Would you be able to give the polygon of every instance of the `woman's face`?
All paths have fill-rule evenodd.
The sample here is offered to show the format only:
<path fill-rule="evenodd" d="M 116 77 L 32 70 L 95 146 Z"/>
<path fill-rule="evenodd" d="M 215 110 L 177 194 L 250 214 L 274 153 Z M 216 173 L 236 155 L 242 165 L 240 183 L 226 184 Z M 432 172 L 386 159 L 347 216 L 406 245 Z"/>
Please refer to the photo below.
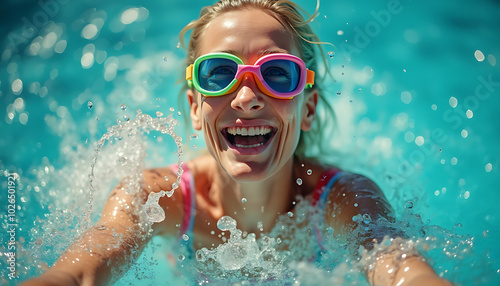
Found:
<path fill-rule="evenodd" d="M 198 91 L 188 90 L 193 128 L 203 131 L 208 149 L 226 172 L 236 181 L 261 181 L 273 175 L 292 159 L 299 140 L 301 130 L 309 130 L 314 116 L 317 94 L 313 92 L 304 92 L 289 100 L 278 99 L 267 96 L 260 91 L 252 74 L 245 74 L 237 90 L 232 93 L 216 97 L 203 97 Z M 272 16 L 258 9 L 244 9 L 240 11 L 227 12 L 216 18 L 208 25 L 199 43 L 200 55 L 215 52 L 229 52 L 239 57 L 247 64 L 254 64 L 257 59 L 266 54 L 279 52 L 298 55 L 294 40 L 288 29 Z"/>

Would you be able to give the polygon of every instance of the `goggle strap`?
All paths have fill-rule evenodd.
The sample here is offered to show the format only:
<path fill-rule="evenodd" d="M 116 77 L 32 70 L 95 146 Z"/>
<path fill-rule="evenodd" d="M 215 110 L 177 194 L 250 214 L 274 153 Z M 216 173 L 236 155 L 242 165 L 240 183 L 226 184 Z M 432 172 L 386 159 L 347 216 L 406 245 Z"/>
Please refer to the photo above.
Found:
<path fill-rule="evenodd" d="M 194 84 L 193 86 L 192 74 L 193 76 L 193 63 L 186 68 L 186 77 L 187 83 L 189 88 L 193 88 Z"/>
<path fill-rule="evenodd" d="M 305 88 L 309 89 L 310 87 L 311 89 L 314 84 L 315 74 L 315 72 L 308 69 L 307 70 L 307 76 Z"/>
<path fill-rule="evenodd" d="M 186 69 L 186 80 L 192 80 L 193 76 L 193 64 L 189 65 Z"/>

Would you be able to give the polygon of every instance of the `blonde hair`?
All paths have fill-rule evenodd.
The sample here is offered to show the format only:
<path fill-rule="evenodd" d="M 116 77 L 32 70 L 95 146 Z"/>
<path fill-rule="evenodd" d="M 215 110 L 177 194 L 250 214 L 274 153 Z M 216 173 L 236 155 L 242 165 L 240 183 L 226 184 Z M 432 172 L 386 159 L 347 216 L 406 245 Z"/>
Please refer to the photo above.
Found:
<path fill-rule="evenodd" d="M 221 0 L 213 5 L 202 8 L 199 18 L 191 22 L 182 29 L 179 36 L 180 43 L 184 47 L 184 39 L 187 32 L 192 30 L 187 51 L 186 66 L 192 64 L 199 55 L 199 43 L 204 33 L 206 28 L 211 21 L 222 14 L 231 11 L 240 10 L 246 8 L 255 8 L 271 14 L 276 17 L 292 30 L 292 34 L 296 35 L 295 40 L 301 56 L 309 70 L 316 71 L 315 87 L 318 91 L 319 96 L 317 108 L 317 114 L 322 116 L 316 116 L 311 130 L 306 132 L 302 132 L 299 141 L 295 154 L 299 158 L 318 156 L 324 153 L 323 128 L 327 123 L 331 124 L 336 121 L 334 111 L 325 97 L 323 86 L 324 78 L 328 73 L 327 69 L 322 76 L 319 72 L 319 64 L 316 58 L 321 57 L 326 68 L 327 63 L 323 55 L 321 44 L 326 44 L 319 40 L 318 36 L 313 32 L 309 25 L 318 15 L 319 5 L 319 0 L 317 2 L 317 6 L 315 12 L 311 16 L 298 5 L 288 0 Z M 186 82 L 179 95 L 185 98 L 185 93 L 188 87 Z M 304 17 L 303 14 L 308 16 L 307 21 Z M 315 146 L 315 150 L 311 148 Z"/>

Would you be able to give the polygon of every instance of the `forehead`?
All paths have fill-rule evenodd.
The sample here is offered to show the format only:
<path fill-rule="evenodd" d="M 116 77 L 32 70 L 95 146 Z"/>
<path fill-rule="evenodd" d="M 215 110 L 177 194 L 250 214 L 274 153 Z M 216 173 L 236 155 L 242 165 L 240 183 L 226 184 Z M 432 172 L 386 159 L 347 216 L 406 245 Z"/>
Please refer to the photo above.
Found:
<path fill-rule="evenodd" d="M 207 27 L 200 40 L 200 55 L 212 52 L 229 51 L 243 58 L 249 58 L 262 53 L 268 50 L 282 50 L 289 53 L 296 54 L 294 42 L 294 38 L 287 27 L 282 24 L 279 20 L 270 14 L 258 9 L 252 8 L 223 13 L 211 21 Z"/>

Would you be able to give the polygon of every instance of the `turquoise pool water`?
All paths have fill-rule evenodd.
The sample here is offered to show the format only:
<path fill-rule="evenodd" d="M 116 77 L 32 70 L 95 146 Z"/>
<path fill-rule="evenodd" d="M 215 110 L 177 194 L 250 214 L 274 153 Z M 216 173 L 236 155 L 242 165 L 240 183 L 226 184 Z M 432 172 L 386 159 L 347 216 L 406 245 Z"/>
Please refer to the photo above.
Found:
<path fill-rule="evenodd" d="M 330 140 L 334 151 L 329 159 L 347 169 L 368 175 L 382 187 L 400 217 L 404 217 L 410 203 L 412 212 L 420 215 L 429 232 L 437 226 L 451 231 L 455 244 L 473 245 L 472 252 L 457 256 L 442 248 L 429 252 L 438 272 L 459 285 L 499 285 L 500 266 L 500 219 L 497 205 L 499 200 L 500 116 L 500 74 L 497 63 L 500 59 L 500 4 L 496 1 L 418 1 L 402 0 L 353 3 L 346 1 L 322 1 L 319 16 L 312 24 L 322 40 L 335 44 L 323 47 L 335 80 L 329 82 L 330 99 L 337 113 L 338 123 Z M 88 194 L 88 177 L 95 144 L 108 128 L 121 120 L 134 119 L 138 109 L 153 116 L 159 111 L 166 115 L 174 108 L 173 116 L 181 120 L 177 98 L 185 53 L 178 45 L 178 31 L 198 15 L 200 7 L 212 1 L 140 1 L 117 2 L 52 0 L 48 1 L 3 1 L 1 5 L 0 82 L 0 168 L 5 174 L 1 183 L 3 195 L 8 193 L 9 172 L 17 172 L 15 210 L 10 217 L 8 195 L 2 196 L 1 209 L 3 220 L 1 268 L 2 277 L 8 277 L 7 244 L 10 238 L 8 219 L 12 217 L 16 220 L 17 271 L 21 280 L 39 273 L 53 262 L 82 225 Z M 118 283 L 127 284 L 144 272 L 143 285 L 176 276 L 158 249 L 148 249 L 141 261 Z M 175 145 L 169 137 L 151 133 L 146 166 L 164 165 L 175 161 Z M 188 156 L 203 148 L 203 139 L 194 139 L 180 127 L 177 132 L 184 137 Z M 102 191 L 95 194 L 94 220 L 109 189 L 116 181 L 110 179 L 100 184 Z M 314 2 L 298 1 L 307 11 L 314 11 Z M 106 166 L 120 165 L 120 161 L 109 161 Z M 457 246 L 458 252 L 469 248 Z"/>

